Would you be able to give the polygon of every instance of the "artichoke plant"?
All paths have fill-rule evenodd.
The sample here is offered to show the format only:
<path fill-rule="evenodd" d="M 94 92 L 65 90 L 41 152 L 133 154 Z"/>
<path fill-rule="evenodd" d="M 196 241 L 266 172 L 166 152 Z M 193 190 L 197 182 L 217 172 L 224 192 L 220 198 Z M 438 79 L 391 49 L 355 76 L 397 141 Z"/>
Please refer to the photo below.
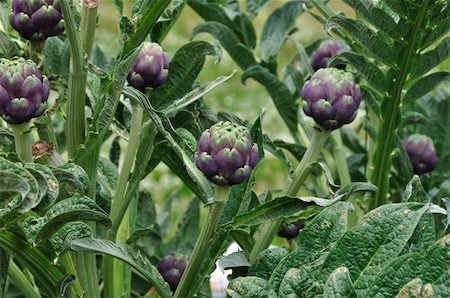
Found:
<path fill-rule="evenodd" d="M 407 153 L 412 164 L 414 173 L 418 175 L 427 173 L 432 171 L 435 169 L 437 161 L 437 156 L 435 148 L 432 139 L 427 136 L 418 134 L 414 134 L 407 138 L 403 143 L 405 149 Z"/>
<path fill-rule="evenodd" d="M 304 228 L 304 222 L 300 221 L 296 222 L 282 225 L 279 229 L 277 235 L 284 238 L 291 239 L 297 237 L 299 234 L 300 230 Z"/>
<path fill-rule="evenodd" d="M 253 141 L 247 128 L 228 121 L 222 121 L 217 123 L 210 128 L 203 132 L 198 142 L 197 149 L 195 156 L 195 162 L 198 168 L 213 182 L 218 185 L 223 186 L 238 184 L 242 182 L 250 176 L 251 172 L 255 167 L 259 159 L 258 146 Z"/>
<path fill-rule="evenodd" d="M 0 116 L 7 122 L 11 124 L 18 124 L 27 122 L 33 118 L 41 116 L 45 111 L 50 90 L 48 79 L 40 73 L 36 64 L 30 61 L 21 59 L 13 60 L 9 60 L 2 58 L 0 61 Z"/>
<path fill-rule="evenodd" d="M 305 114 L 313 118 L 321 126 L 329 130 L 333 130 L 351 122 L 355 119 L 361 99 L 361 93 L 359 85 L 355 83 L 353 75 L 348 72 L 334 68 L 322 68 L 315 72 L 309 80 L 304 85 L 301 92 L 302 104 Z"/>
<path fill-rule="evenodd" d="M 321 68 L 326 68 L 328 59 L 342 52 L 351 50 L 347 44 L 342 41 L 338 40 L 326 40 L 321 43 L 319 47 L 312 53 L 311 58 L 311 65 L 315 71 Z M 339 64 L 334 67 L 341 69 L 344 69 L 346 65 L 344 64 Z"/>
<path fill-rule="evenodd" d="M 181 279 L 181 277 L 186 267 L 186 261 L 180 256 L 175 253 L 170 253 L 164 257 L 158 262 L 157 267 L 158 270 L 161 274 L 164 279 L 169 285 L 172 291 L 175 291 Z"/>
<path fill-rule="evenodd" d="M 140 52 L 137 56 L 128 74 L 128 83 L 136 89 L 143 91 L 147 88 L 152 88 L 154 89 L 164 84 L 167 79 L 169 66 L 168 56 L 163 50 L 161 46 L 157 43 L 145 42 Z"/>
<path fill-rule="evenodd" d="M 13 0 L 12 7 L 12 11 L 9 18 L 11 26 L 22 35 L 25 39 L 38 42 L 44 40 L 49 37 L 59 35 L 64 31 L 64 22 L 62 16 L 59 0 Z"/>

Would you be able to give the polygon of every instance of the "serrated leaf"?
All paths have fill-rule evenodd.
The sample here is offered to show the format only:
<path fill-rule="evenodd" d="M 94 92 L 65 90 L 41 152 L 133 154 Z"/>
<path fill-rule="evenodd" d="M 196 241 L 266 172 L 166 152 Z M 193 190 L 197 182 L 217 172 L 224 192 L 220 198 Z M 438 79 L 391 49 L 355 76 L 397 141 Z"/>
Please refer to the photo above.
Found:
<path fill-rule="evenodd" d="M 280 285 L 278 292 L 278 297 L 282 298 L 299 297 L 306 297 L 311 296 L 310 291 L 315 289 L 318 286 L 314 284 L 314 281 L 310 273 L 303 267 L 299 268 L 292 268 L 287 271 Z"/>
<path fill-rule="evenodd" d="M 246 268 L 250 267 L 250 263 L 248 259 L 248 258 L 243 251 L 238 251 L 222 257 L 219 260 L 219 267 L 223 270 L 227 270 L 237 268 L 248 267 Z"/>
<path fill-rule="evenodd" d="M 256 276 L 268 280 L 276 267 L 281 260 L 283 258 L 290 253 L 288 249 L 281 247 L 275 247 L 269 248 L 264 250 L 256 257 L 254 262 L 251 266 L 247 275 L 250 276 Z"/>
<path fill-rule="evenodd" d="M 289 64 L 285 66 L 283 70 L 285 74 L 283 81 L 285 85 L 289 88 L 291 94 L 295 96 L 300 94 L 300 90 L 301 90 L 304 84 L 304 80 L 302 75 L 299 70 L 296 69 L 293 64 Z"/>
<path fill-rule="evenodd" d="M 157 23 L 153 26 L 151 34 L 152 40 L 156 42 L 161 43 L 171 29 L 174 25 L 183 11 L 187 1 L 183 0 L 176 0 L 171 2 L 171 4 L 164 12 Z"/>
<path fill-rule="evenodd" d="M 335 197 L 338 196 L 343 196 L 346 198 L 350 197 L 353 194 L 357 192 L 369 192 L 373 194 L 375 194 L 378 190 L 378 188 L 374 185 L 369 183 L 361 182 L 353 182 L 343 187 L 336 192 Z"/>
<path fill-rule="evenodd" d="M 221 4 L 213 2 L 207 2 L 200 0 L 189 0 L 188 2 L 189 6 L 207 22 L 212 21 L 219 22 L 227 27 L 232 30 L 234 29 L 234 23 L 227 14 L 225 10 Z"/>
<path fill-rule="evenodd" d="M 20 175 L 2 170 L 0 173 L 0 183 L 1 181 L 0 192 L 2 194 L 0 198 L 0 202 L 4 203 L 4 200 L 9 199 L 5 194 L 12 194 L 10 193 L 20 194 L 21 200 L 23 200 L 27 195 L 29 191 L 29 185 Z"/>
<path fill-rule="evenodd" d="M 426 73 L 431 70 L 442 62 L 450 56 L 450 37 L 446 37 L 433 49 L 422 54 L 418 57 L 414 61 L 411 73 L 413 77 L 417 77 Z"/>
<path fill-rule="evenodd" d="M 103 157 L 100 157 L 97 170 L 97 182 L 99 186 L 99 195 L 108 200 L 111 200 L 112 197 L 116 188 L 118 177 L 119 176 L 117 167 L 110 160 Z"/>
<path fill-rule="evenodd" d="M 448 276 L 450 260 L 450 235 L 446 235 L 429 248 L 426 254 L 422 255 L 417 253 L 407 254 L 399 257 L 393 261 L 381 271 L 371 284 L 369 291 L 367 291 L 367 296 L 371 297 L 376 295 L 385 296 L 392 296 L 397 294 L 407 283 L 416 278 L 420 278 L 424 284 L 429 284 L 433 285 L 434 283 L 441 284 L 443 276 Z M 447 292 L 448 295 L 448 287 Z"/>
<path fill-rule="evenodd" d="M 70 222 L 66 224 L 52 235 L 49 240 L 51 244 L 54 249 L 56 255 L 58 256 L 63 253 L 66 249 L 66 245 L 65 243 L 66 239 L 77 239 L 86 237 L 90 237 L 93 235 L 92 228 L 87 224 L 83 222 Z"/>
<path fill-rule="evenodd" d="M 337 28 L 342 28 L 347 32 L 374 57 L 380 61 L 392 67 L 397 61 L 398 53 L 396 49 L 395 49 L 372 30 L 367 27 L 363 22 L 346 18 L 340 15 L 336 15 L 328 20 L 325 28 L 327 32 L 330 32 Z"/>
<path fill-rule="evenodd" d="M 397 22 L 387 13 L 381 7 L 377 7 L 373 1 L 369 0 L 345 0 L 344 2 L 346 3 L 362 16 L 365 19 L 373 25 L 378 29 L 389 34 L 392 38 L 401 39 L 405 31 L 407 32 L 406 28 L 399 27 Z"/>
<path fill-rule="evenodd" d="M 448 33 L 449 29 L 448 25 L 450 21 L 450 16 L 443 12 L 440 15 L 444 17 L 439 20 L 435 20 L 433 26 L 425 27 L 421 35 L 422 39 L 420 43 L 420 47 L 421 49 L 425 49 L 437 41 Z M 444 3 L 446 2 L 444 1 L 440 1 Z"/>
<path fill-rule="evenodd" d="M 284 196 L 272 200 L 253 209 L 248 212 L 234 218 L 232 222 L 228 223 L 227 225 L 234 229 L 244 225 L 256 225 L 268 222 L 269 221 L 285 218 L 311 207 L 327 207 L 339 201 L 342 197 L 337 197 L 331 200 L 314 197 L 292 197 Z"/>
<path fill-rule="evenodd" d="M 408 183 L 405 190 L 404 197 L 404 201 L 407 202 L 411 202 L 426 203 L 430 202 L 430 199 L 428 195 L 421 184 L 421 181 L 418 175 L 414 175 L 413 177 Z"/>
<path fill-rule="evenodd" d="M 20 56 L 20 52 L 19 48 L 12 38 L 5 32 L 2 30 L 0 30 L 0 57 L 2 57 L 10 59 L 16 56 Z"/>
<path fill-rule="evenodd" d="M 210 21 L 201 24 L 194 28 L 192 32 L 192 38 L 194 38 L 197 34 L 202 33 L 208 33 L 218 40 L 222 46 L 228 53 L 237 64 L 243 69 L 245 69 L 253 65 L 257 64 L 256 60 L 252 53 L 250 49 L 240 42 L 238 37 L 236 35 L 231 29 L 224 25 L 218 22 Z"/>
<path fill-rule="evenodd" d="M 246 69 L 242 76 L 242 80 L 244 83 L 246 79 L 250 77 L 254 79 L 264 86 L 271 97 L 279 113 L 291 132 L 295 133 L 297 132 L 298 118 L 298 105 L 286 85 L 282 82 L 274 75 L 270 73 L 267 69 L 259 65 L 256 65 Z"/>
<path fill-rule="evenodd" d="M 414 297 L 419 298 L 434 297 L 433 288 L 430 284 L 425 284 L 425 286 L 420 278 L 415 278 L 406 284 L 399 292 L 396 296 L 396 298 L 405 298 Z"/>
<path fill-rule="evenodd" d="M 245 14 L 240 13 L 242 14 L 238 14 L 233 20 L 234 25 L 235 24 L 236 31 L 239 32 L 241 42 L 247 46 L 248 48 L 253 49 L 256 47 L 256 35 L 255 30 L 250 18 Z"/>
<path fill-rule="evenodd" d="M 162 109 L 162 112 L 166 113 L 169 117 L 174 115 L 181 110 L 199 99 L 204 95 L 216 87 L 220 85 L 230 79 L 237 71 L 233 71 L 229 76 L 221 76 L 214 80 L 209 82 L 202 86 L 194 89 L 186 94 L 181 98 L 177 99 L 173 101 Z"/>
<path fill-rule="evenodd" d="M 34 177 L 24 168 L 20 166 L 16 163 L 11 162 L 5 159 L 0 157 L 0 171 L 7 171 L 11 173 L 19 175 L 29 186 L 29 190 L 27 196 L 22 199 L 14 204 L 14 206 L 5 206 L 2 213 L 2 217 L 5 217 L 8 212 L 15 211 L 22 214 L 27 212 L 33 208 L 36 207 L 39 202 L 39 187 L 38 183 Z"/>
<path fill-rule="evenodd" d="M 283 163 L 287 168 L 289 177 L 292 177 L 294 170 L 292 167 L 290 160 L 287 158 L 283 151 L 280 147 L 276 145 L 276 141 L 272 141 L 267 135 L 264 135 L 264 149 L 268 151 L 272 154 Z M 295 156 L 297 159 L 297 153 L 299 152 L 296 152 Z"/>
<path fill-rule="evenodd" d="M 299 268 L 314 263 L 321 264 L 324 258 L 333 245 L 344 233 L 347 227 L 347 214 L 350 204 L 347 202 L 338 202 L 322 211 L 308 223 L 299 235 L 297 239 L 297 249 L 292 252 L 284 258 L 283 258 L 274 271 L 269 281 L 275 290 L 278 290 L 283 279 L 290 268 Z"/>
<path fill-rule="evenodd" d="M 262 58 L 264 61 L 269 62 L 277 56 L 285 41 L 287 36 L 295 26 L 295 21 L 297 17 L 303 10 L 304 5 L 302 1 L 289 1 L 273 12 L 267 19 L 262 30 L 260 39 Z"/>
<path fill-rule="evenodd" d="M 352 297 L 356 297 L 356 295 L 351 278 L 350 277 L 348 269 L 345 267 L 339 267 L 330 274 L 324 285 L 323 290 L 323 296 L 321 296 L 325 298 Z"/>
<path fill-rule="evenodd" d="M 49 166 L 49 167 L 58 181 L 60 185 L 60 190 L 64 190 L 72 194 L 75 193 L 83 194 L 87 191 L 89 184 L 89 179 L 86 173 L 83 168 L 75 164 L 71 163 L 68 163 L 57 167 Z"/>
<path fill-rule="evenodd" d="M 257 13 L 271 0 L 247 0 L 246 2 L 246 6 L 247 12 L 251 18 L 252 18 L 257 15 Z"/>
<path fill-rule="evenodd" d="M 226 291 L 229 296 L 233 298 L 276 298 L 277 296 L 275 292 L 271 288 L 267 281 L 261 278 L 257 277 L 247 276 L 249 277 L 242 277 L 235 279 L 230 282 Z"/>
<path fill-rule="evenodd" d="M 35 163 L 29 163 L 24 167 L 37 179 L 40 189 L 40 197 L 39 204 L 33 210 L 41 210 L 45 209 L 50 206 L 55 202 L 58 197 L 59 193 L 59 183 L 56 177 L 51 170 L 51 169 L 43 165 Z"/>
<path fill-rule="evenodd" d="M 411 237 L 421 217 L 428 209 L 427 205 L 416 203 L 402 203 L 396 204 L 384 205 L 368 213 L 354 229 L 345 233 L 339 240 L 327 256 L 320 271 L 319 280 L 325 280 L 327 276 L 338 267 L 344 266 L 349 269 L 351 279 L 354 281 L 355 289 L 358 295 L 365 295 L 376 276 L 387 262 L 398 256 L 406 245 Z M 362 250 L 365 254 L 361 254 Z"/>
<path fill-rule="evenodd" d="M 200 41 L 193 41 L 180 48 L 170 62 L 170 69 L 167 80 L 164 85 L 152 91 L 151 98 L 152 104 L 156 107 L 166 104 L 168 104 L 176 99 L 183 97 L 188 92 L 192 89 L 192 86 L 204 64 L 205 58 L 208 55 L 212 55 L 216 57 L 216 59 L 220 59 L 220 55 L 215 47 L 208 42 Z"/>
<path fill-rule="evenodd" d="M 137 253 L 129 246 L 123 243 L 116 243 L 106 240 L 91 238 L 83 238 L 68 241 L 67 244 L 68 248 L 74 251 L 81 251 L 105 254 L 115 257 L 129 264 L 148 282 L 153 286 L 154 286 L 160 296 L 166 298 L 171 297 L 170 292 L 170 288 L 158 271 L 145 257 L 138 252 Z"/>
<path fill-rule="evenodd" d="M 28 231 L 28 238 L 33 241 L 44 241 L 48 239 L 59 229 L 69 222 L 81 220 L 89 220 L 102 222 L 108 225 L 110 222 L 109 216 L 90 198 L 83 196 L 74 196 L 58 202 L 49 209 L 44 216 L 39 218 L 29 217 L 21 224 L 24 230 Z"/>
<path fill-rule="evenodd" d="M 450 72 L 446 72 L 435 72 L 420 78 L 414 81 L 409 85 L 405 95 L 404 96 L 404 102 L 407 104 L 411 103 L 415 100 L 425 95 L 431 91 L 442 82 L 450 80 Z"/>
<path fill-rule="evenodd" d="M 353 52 L 343 52 L 339 54 L 330 58 L 328 62 L 330 66 L 333 66 L 344 63 L 347 63 L 353 66 L 355 70 L 363 76 L 371 86 L 375 87 L 378 90 L 383 93 L 386 89 L 386 81 L 384 72 L 374 63 L 368 59 L 363 55 Z"/>

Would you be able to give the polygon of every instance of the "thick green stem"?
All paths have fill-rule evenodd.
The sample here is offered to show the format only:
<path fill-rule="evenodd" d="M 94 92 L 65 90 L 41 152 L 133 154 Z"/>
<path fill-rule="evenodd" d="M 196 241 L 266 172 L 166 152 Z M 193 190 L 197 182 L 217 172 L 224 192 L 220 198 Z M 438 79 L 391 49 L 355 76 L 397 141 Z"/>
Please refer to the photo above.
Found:
<path fill-rule="evenodd" d="M 96 6 L 90 8 L 90 4 L 95 2 L 98 6 L 98 1 L 83 1 L 83 10 L 81 22 L 81 32 L 79 32 L 71 8 L 66 0 L 61 0 L 60 2 L 65 24 L 65 30 L 68 37 L 71 53 L 71 60 L 68 84 L 67 121 L 67 145 L 69 157 L 72 157 L 76 150 L 85 141 L 85 104 L 87 72 L 87 59 L 88 55 L 83 53 L 90 53 L 90 47 L 92 47 L 92 40 L 95 30 L 95 24 L 92 20 L 96 20 L 97 10 Z M 87 253 L 76 253 L 72 254 L 77 273 L 77 277 L 87 297 L 99 297 L 99 291 L 97 279 L 97 273 L 95 256 Z M 89 193 L 94 201 L 95 199 L 96 163 L 92 164 L 88 174 L 91 181 Z M 98 156 L 92 156 L 92 159 L 96 162 L 98 161 Z M 93 228 L 95 232 L 95 223 L 89 223 Z"/>
<path fill-rule="evenodd" d="M 44 61 L 44 57 L 43 52 L 45 45 L 45 40 L 43 41 L 29 41 L 29 58 L 40 67 L 43 65 Z"/>
<path fill-rule="evenodd" d="M 327 18 L 330 18 L 336 14 L 321 0 L 310 0 L 309 2 L 324 16 Z"/>
<path fill-rule="evenodd" d="M 387 200 L 387 194 L 389 190 L 389 177 L 391 166 L 391 155 L 394 147 L 400 115 L 402 99 L 402 93 L 406 78 L 407 78 L 412 60 L 416 51 L 416 43 L 420 33 L 427 9 L 429 1 L 427 0 L 422 4 L 417 16 L 406 47 L 402 53 L 404 58 L 402 61 L 392 89 L 389 93 L 389 97 L 384 99 L 387 103 L 385 111 L 386 112 L 381 121 L 381 128 L 379 132 L 377 141 L 378 147 L 374 161 L 374 170 L 371 177 L 371 182 L 379 188 L 376 196 L 376 200 L 373 200 L 372 209 L 384 204 Z"/>
<path fill-rule="evenodd" d="M 28 279 L 25 275 L 15 263 L 11 260 L 9 264 L 9 269 L 8 274 L 13 282 L 19 290 L 20 290 L 24 297 L 29 298 L 38 298 L 42 297 L 38 291 Z"/>
<path fill-rule="evenodd" d="M 199 237 L 196 243 L 188 264 L 184 272 L 180 282 L 174 295 L 174 297 L 183 298 L 188 297 L 190 288 L 198 273 L 198 269 L 199 269 L 205 256 L 209 249 L 210 242 L 213 236 L 221 214 L 224 208 L 231 188 L 227 186 L 215 186 L 214 202 L 208 206 L 209 210 Z"/>
<path fill-rule="evenodd" d="M 316 160 L 320 154 L 321 150 L 324 146 L 330 134 L 329 130 L 323 130 L 319 128 L 316 128 L 313 133 L 310 145 L 305 153 L 296 169 L 292 179 L 284 191 L 284 195 L 289 196 L 296 196 L 299 190 L 305 181 L 309 174 L 311 169 L 310 164 Z M 260 237 L 256 239 L 256 241 L 250 256 L 250 263 L 254 262 L 258 254 L 269 246 L 276 234 L 283 220 L 276 220 L 264 225 L 261 229 L 265 233 L 259 233 Z"/>
<path fill-rule="evenodd" d="M 69 155 L 71 158 L 78 147 L 78 146 L 84 142 L 85 134 L 85 99 L 86 77 L 87 68 L 85 64 L 85 59 L 83 53 L 75 20 L 70 7 L 66 0 L 61 0 L 60 3 L 63 16 L 65 23 L 65 31 L 68 37 L 71 53 L 71 60 L 68 84 L 68 90 L 67 95 L 68 99 L 67 104 L 67 144 Z"/>
<path fill-rule="evenodd" d="M 15 141 L 15 145 L 16 151 L 21 161 L 25 163 L 32 162 L 33 160 L 32 155 L 30 131 L 30 122 L 25 122 L 20 124 L 9 124 L 9 125 L 13 132 Z"/>
<path fill-rule="evenodd" d="M 349 172 L 345 154 L 342 140 L 340 132 L 340 130 L 336 130 L 331 133 L 331 136 L 334 144 L 333 153 L 335 159 L 336 165 L 341 187 L 345 186 L 351 183 L 351 178 Z"/>
<path fill-rule="evenodd" d="M 129 178 L 139 143 L 139 135 L 141 130 L 143 115 L 143 108 L 137 104 L 132 104 L 132 115 L 130 133 L 127 149 L 118 180 L 112 202 L 110 217 L 113 223 L 111 229 L 108 233 L 109 240 L 113 241 L 120 240 L 124 242 L 127 240 L 125 235 L 128 235 L 128 224 L 130 220 L 128 209 L 129 201 L 124 202 Z M 123 295 L 124 275 L 126 265 L 120 261 L 115 261 L 113 257 L 105 256 L 104 267 L 105 285 L 104 292 L 106 297 L 119 297 Z M 118 235 L 119 230 L 121 235 L 120 239 L 116 239 Z"/>
<path fill-rule="evenodd" d="M 81 46 L 86 56 L 86 60 L 89 60 L 90 55 L 93 45 L 97 20 L 98 7 L 101 1 L 97 0 L 83 0 L 83 4 L 81 21 L 80 26 L 80 40 Z"/>

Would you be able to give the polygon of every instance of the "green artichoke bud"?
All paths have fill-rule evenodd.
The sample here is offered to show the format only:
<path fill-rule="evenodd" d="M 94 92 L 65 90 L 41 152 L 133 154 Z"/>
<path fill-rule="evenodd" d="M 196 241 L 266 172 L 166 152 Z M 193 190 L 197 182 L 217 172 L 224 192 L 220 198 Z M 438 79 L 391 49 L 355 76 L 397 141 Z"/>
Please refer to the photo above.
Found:
<path fill-rule="evenodd" d="M 328 59 L 342 52 L 351 50 L 347 44 L 342 41 L 338 40 L 333 40 L 329 39 L 331 40 L 326 40 L 320 44 L 320 46 L 312 53 L 311 58 L 311 65 L 315 71 L 321 68 L 326 68 Z M 345 69 L 346 64 L 339 64 L 334 67 L 340 69 Z"/>
<path fill-rule="evenodd" d="M 238 184 L 242 182 L 250 176 L 251 172 L 255 167 L 259 159 L 258 146 L 253 141 L 247 128 L 227 121 L 222 121 L 217 123 L 210 128 L 203 132 L 198 142 L 197 149 L 195 156 L 195 162 L 198 168 L 213 182 L 218 185 L 224 186 Z"/>
<path fill-rule="evenodd" d="M 12 7 L 12 12 L 9 19 L 12 27 L 22 35 L 26 39 L 32 41 L 42 41 L 49 37 L 61 34 L 64 30 L 64 23 L 62 16 L 59 0 L 13 0 Z"/>
<path fill-rule="evenodd" d="M 403 143 L 405 149 L 408 155 L 413 167 L 414 173 L 418 175 L 424 174 L 432 171 L 435 169 L 437 161 L 437 157 L 435 148 L 432 139 L 427 136 L 418 134 L 414 134 L 409 137 Z"/>
<path fill-rule="evenodd" d="M 48 79 L 40 73 L 35 63 L 21 59 L 15 60 L 9 60 L 2 58 L 0 61 L 0 116 L 7 122 L 11 124 L 18 124 L 29 121 L 33 118 L 41 116 L 45 111 L 50 90 Z"/>
<path fill-rule="evenodd" d="M 145 42 L 140 52 L 137 56 L 128 74 L 128 83 L 135 88 L 142 91 L 150 87 L 154 89 L 164 84 L 167 79 L 168 73 L 169 63 L 167 54 L 165 53 L 160 45 L 156 43 Z"/>
<path fill-rule="evenodd" d="M 306 115 L 311 117 L 319 124 L 323 127 L 329 130 L 333 130 L 351 122 L 355 119 L 361 99 L 360 87 L 356 84 L 352 74 L 335 68 L 322 68 L 315 72 L 312 76 L 304 85 L 301 92 L 301 96 L 303 100 L 303 109 Z"/>

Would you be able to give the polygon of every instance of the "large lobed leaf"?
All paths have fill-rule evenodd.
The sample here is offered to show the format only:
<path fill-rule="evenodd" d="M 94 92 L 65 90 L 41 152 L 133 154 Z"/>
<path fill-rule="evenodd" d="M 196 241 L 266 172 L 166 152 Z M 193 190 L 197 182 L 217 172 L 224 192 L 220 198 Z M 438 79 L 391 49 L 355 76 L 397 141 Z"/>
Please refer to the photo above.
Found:
<path fill-rule="evenodd" d="M 417 203 L 402 203 L 381 206 L 366 215 L 360 223 L 352 230 L 345 233 L 339 240 L 327 256 L 318 276 L 320 280 L 324 280 L 337 268 L 343 266 L 347 267 L 350 273 L 350 277 L 354 282 L 356 291 L 358 295 L 362 295 L 366 294 L 368 289 L 387 262 L 398 256 L 403 250 L 413 233 L 421 217 L 428 209 L 428 205 Z"/>
<path fill-rule="evenodd" d="M 304 5 L 303 1 L 287 1 L 284 5 L 273 12 L 268 18 L 262 30 L 261 37 L 260 37 L 262 57 L 263 61 L 269 62 L 277 56 L 285 41 L 289 33 L 293 30 L 297 16 L 303 11 Z"/>
<path fill-rule="evenodd" d="M 159 295 L 164 298 L 171 297 L 170 293 L 170 289 L 168 285 L 155 267 L 142 255 L 138 252 L 137 254 L 131 247 L 123 243 L 116 243 L 106 240 L 91 238 L 81 238 L 67 241 L 67 247 L 74 251 L 81 251 L 105 254 L 115 257 L 129 264 L 148 282 L 155 287 Z"/>
<path fill-rule="evenodd" d="M 297 241 L 298 248 L 282 259 L 282 260 L 275 269 L 269 281 L 273 288 L 277 291 L 279 288 L 285 276 L 290 268 L 300 268 L 303 266 L 310 266 L 316 262 L 319 264 L 323 261 L 324 256 L 329 251 L 332 246 L 344 233 L 347 227 L 347 214 L 350 204 L 347 202 L 337 202 L 324 210 L 311 220 L 298 236 Z M 304 276 L 301 272 L 297 272 L 300 276 Z"/>

